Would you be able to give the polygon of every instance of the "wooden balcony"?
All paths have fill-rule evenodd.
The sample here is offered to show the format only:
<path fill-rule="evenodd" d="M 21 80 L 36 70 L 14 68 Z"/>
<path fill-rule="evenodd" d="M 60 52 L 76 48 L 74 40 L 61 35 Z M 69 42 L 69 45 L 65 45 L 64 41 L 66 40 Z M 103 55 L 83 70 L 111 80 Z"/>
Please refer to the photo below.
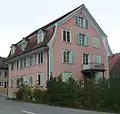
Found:
<path fill-rule="evenodd" d="M 82 63 L 82 68 L 81 72 L 84 72 L 82 73 L 87 72 L 104 72 L 105 70 L 104 64 L 100 63 L 88 63 L 87 65 L 83 65 Z"/>

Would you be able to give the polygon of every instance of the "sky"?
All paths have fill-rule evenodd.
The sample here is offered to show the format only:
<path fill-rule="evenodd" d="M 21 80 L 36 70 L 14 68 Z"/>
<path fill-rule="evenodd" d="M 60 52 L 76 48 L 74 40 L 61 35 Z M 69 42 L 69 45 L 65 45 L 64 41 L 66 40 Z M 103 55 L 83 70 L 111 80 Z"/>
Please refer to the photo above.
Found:
<path fill-rule="evenodd" d="M 120 1 L 118 0 L 69 0 L 20 0 L 0 0 L 0 56 L 5 57 L 7 57 L 10 51 L 10 47 L 11 45 L 16 43 L 37 29 L 40 28 L 45 25 L 59 17 L 67 13 L 77 7 L 83 4 L 84 4 L 92 15 L 99 25 L 107 35 L 108 37 L 108 41 L 111 49 L 113 53 L 117 53 L 120 52 L 120 41 L 119 37 L 120 27 Z"/>

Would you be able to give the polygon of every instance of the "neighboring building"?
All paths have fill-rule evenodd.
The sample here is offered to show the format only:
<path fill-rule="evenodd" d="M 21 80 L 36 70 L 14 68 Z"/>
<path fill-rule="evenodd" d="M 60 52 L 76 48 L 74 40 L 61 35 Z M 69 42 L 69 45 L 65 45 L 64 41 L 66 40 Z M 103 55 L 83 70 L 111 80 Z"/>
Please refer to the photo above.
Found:
<path fill-rule="evenodd" d="M 4 62 L 6 58 L 0 57 L 0 87 L 2 87 L 6 88 L 8 84 L 8 79 L 7 81 L 8 75 L 8 67 L 6 63 L 4 63 Z"/>
<path fill-rule="evenodd" d="M 108 55 L 111 55 L 111 51 L 108 44 L 107 40 L 107 36 L 96 22 L 85 6 L 86 5 L 82 5 L 80 6 L 61 17 L 50 23 L 45 26 L 42 27 L 30 34 L 17 43 L 18 44 L 12 44 L 10 53 L 7 59 L 7 63 L 9 64 L 9 97 L 12 97 L 12 88 L 19 85 L 20 84 L 19 80 L 21 76 L 23 78 L 23 82 L 27 82 L 29 86 L 32 86 L 38 82 L 38 86 L 45 88 L 46 84 L 46 79 L 47 81 L 50 77 L 51 71 L 55 77 L 56 76 L 61 73 L 63 77 L 63 81 L 66 81 L 69 77 L 73 76 L 74 79 L 79 79 L 85 77 L 83 76 L 90 78 L 95 78 L 95 79 L 105 76 L 103 77 L 109 78 L 108 63 Z M 16 79 L 16 83 L 15 85 L 15 81 Z"/>
<path fill-rule="evenodd" d="M 115 53 L 117 54 L 113 54 L 112 56 L 109 56 L 109 72 L 110 78 L 115 78 L 120 77 L 120 53 Z"/>

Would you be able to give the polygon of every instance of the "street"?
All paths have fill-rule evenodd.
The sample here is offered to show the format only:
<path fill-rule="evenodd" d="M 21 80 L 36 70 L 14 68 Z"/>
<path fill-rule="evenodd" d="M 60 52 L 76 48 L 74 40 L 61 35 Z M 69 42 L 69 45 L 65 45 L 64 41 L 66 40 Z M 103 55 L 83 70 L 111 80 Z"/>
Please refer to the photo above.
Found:
<path fill-rule="evenodd" d="M 103 113 L 90 111 L 86 111 L 73 109 L 63 108 L 57 107 L 53 107 L 39 104 L 27 103 L 23 102 L 19 102 L 8 100 L 4 100 L 6 99 L 2 96 L 0 96 L 0 114 L 49 114 L 47 113 L 52 114 L 106 114 L 108 113 Z"/>

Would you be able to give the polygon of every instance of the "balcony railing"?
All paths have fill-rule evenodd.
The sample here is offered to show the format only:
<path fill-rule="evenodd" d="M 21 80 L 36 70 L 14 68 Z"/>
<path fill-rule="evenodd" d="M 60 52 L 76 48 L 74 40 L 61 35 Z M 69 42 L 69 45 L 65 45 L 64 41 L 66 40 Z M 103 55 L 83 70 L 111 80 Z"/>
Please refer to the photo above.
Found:
<path fill-rule="evenodd" d="M 91 70 L 100 71 L 105 70 L 104 64 L 100 63 L 89 63 L 86 65 L 82 64 L 82 71 Z"/>

